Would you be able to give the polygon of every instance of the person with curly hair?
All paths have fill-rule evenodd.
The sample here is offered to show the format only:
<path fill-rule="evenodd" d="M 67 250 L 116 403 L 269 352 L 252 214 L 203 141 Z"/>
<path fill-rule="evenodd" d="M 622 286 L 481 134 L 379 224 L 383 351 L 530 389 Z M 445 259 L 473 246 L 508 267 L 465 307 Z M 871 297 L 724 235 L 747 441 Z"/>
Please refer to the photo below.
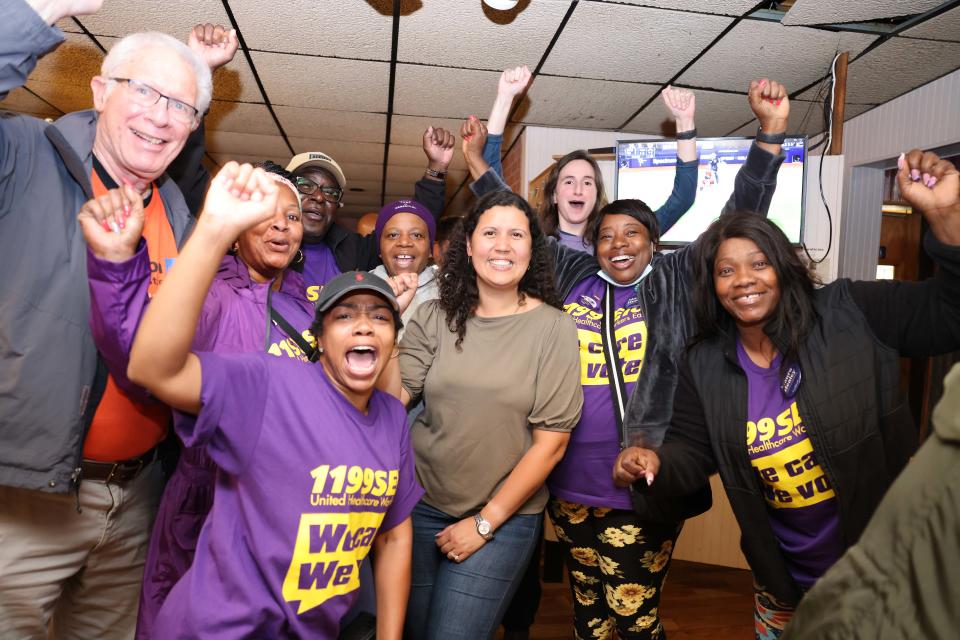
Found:
<path fill-rule="evenodd" d="M 313 305 L 307 300 L 302 276 L 289 266 L 297 261 L 303 232 L 299 195 L 289 172 L 267 160 L 260 166 L 280 188 L 273 216 L 242 232 L 233 243 L 230 254 L 223 256 L 201 310 L 192 342 L 193 350 L 221 353 L 265 352 L 284 359 L 309 360 L 313 349 L 309 328 L 313 319 Z M 104 231 L 99 224 L 82 224 L 88 247 L 88 275 L 91 292 L 91 325 L 95 342 L 117 383 L 131 394 L 146 395 L 128 380 L 126 372 L 134 335 L 149 302 L 151 267 L 144 244 L 140 240 L 143 220 L 137 213 L 143 208 L 135 202 L 128 222 L 119 234 Z M 146 556 L 136 632 L 136 638 L 152 638 L 155 618 L 169 591 L 192 564 L 197 540 L 213 501 L 216 467 L 203 445 L 184 447 L 162 494 Z M 89 202 L 80 217 L 109 218 L 110 212 Z M 196 421 L 194 416 L 174 410 L 174 428 Z"/>
<path fill-rule="evenodd" d="M 562 456 L 582 407 L 576 332 L 573 322 L 560 309 L 551 253 L 531 206 L 522 198 L 510 192 L 497 192 L 479 200 L 463 221 L 463 230 L 452 240 L 439 281 L 440 298 L 421 305 L 406 327 L 398 364 L 385 384 L 408 405 L 422 397 L 426 405 L 411 429 L 418 478 L 427 493 L 413 511 L 414 540 L 412 580 L 406 627 L 408 638 L 488 638 L 496 628 L 536 545 L 547 495 L 543 480 Z"/>

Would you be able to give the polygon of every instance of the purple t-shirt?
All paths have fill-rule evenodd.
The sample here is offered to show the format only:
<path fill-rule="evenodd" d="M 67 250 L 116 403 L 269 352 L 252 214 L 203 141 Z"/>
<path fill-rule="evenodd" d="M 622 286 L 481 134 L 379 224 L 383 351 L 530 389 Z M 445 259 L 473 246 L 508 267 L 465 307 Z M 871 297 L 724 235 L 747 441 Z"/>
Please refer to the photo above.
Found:
<path fill-rule="evenodd" d="M 606 282 L 598 276 L 592 276 L 577 284 L 566 299 L 564 309 L 576 322 L 578 333 L 584 405 L 579 422 L 572 432 L 564 457 L 548 478 L 547 484 L 551 494 L 565 500 L 590 506 L 632 510 L 629 490 L 613 485 L 612 469 L 620 450 L 620 443 L 601 339 L 602 305 Z M 641 371 L 646 345 L 646 324 L 634 287 L 614 287 L 615 322 L 614 328 L 627 396 L 631 394 Z"/>
<path fill-rule="evenodd" d="M 585 244 L 583 238 L 580 236 L 568 233 L 558 229 L 559 237 L 559 243 L 567 247 L 578 251 L 590 253 L 591 251 L 589 245 Z"/>
<path fill-rule="evenodd" d="M 318 299 L 320 291 L 325 284 L 342 272 L 336 262 L 333 251 L 326 243 L 322 242 L 311 244 L 304 242 L 300 245 L 304 256 L 304 267 L 302 276 L 306 284 L 306 294 L 309 301 L 314 303 Z"/>
<path fill-rule="evenodd" d="M 781 389 L 780 354 L 768 368 L 760 367 L 751 360 L 738 339 L 737 351 L 740 364 L 746 374 L 748 383 L 748 408 L 746 442 L 751 463 L 761 480 L 773 530 L 783 552 L 789 570 L 794 580 L 807 591 L 842 554 L 844 550 L 839 523 L 838 503 L 833 488 L 819 463 L 794 399 L 785 396 Z"/>
<path fill-rule="evenodd" d="M 219 468 L 213 508 L 201 532 L 193 565 L 171 591 L 155 622 L 155 638 L 336 637 L 341 619 L 357 595 L 359 568 L 379 531 L 386 531 L 404 521 L 423 492 L 416 480 L 405 410 L 396 399 L 376 390 L 370 399 L 367 416 L 357 410 L 331 385 L 321 367 L 262 353 L 225 355 L 201 353 L 202 407 L 196 423 L 177 432 L 187 446 L 204 444 Z"/>

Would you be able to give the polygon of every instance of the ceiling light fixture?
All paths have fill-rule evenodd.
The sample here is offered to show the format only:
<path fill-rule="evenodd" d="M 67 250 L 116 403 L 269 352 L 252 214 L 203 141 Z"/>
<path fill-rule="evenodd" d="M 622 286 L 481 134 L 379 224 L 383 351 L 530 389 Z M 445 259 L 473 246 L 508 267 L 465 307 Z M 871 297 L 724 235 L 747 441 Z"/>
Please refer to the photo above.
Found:
<path fill-rule="evenodd" d="M 484 4 L 495 10 L 506 11 L 514 8 L 518 4 L 518 0 L 483 0 Z"/>

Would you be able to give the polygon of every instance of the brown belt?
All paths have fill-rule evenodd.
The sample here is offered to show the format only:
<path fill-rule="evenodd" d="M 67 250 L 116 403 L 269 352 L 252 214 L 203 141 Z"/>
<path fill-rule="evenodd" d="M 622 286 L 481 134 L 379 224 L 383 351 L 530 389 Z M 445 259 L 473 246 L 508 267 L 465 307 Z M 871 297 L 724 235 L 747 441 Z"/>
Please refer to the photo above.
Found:
<path fill-rule="evenodd" d="M 83 459 L 81 466 L 82 470 L 81 479 L 121 485 L 133 480 L 140 472 L 157 458 L 157 448 L 155 447 L 138 458 L 115 462 L 102 462 Z"/>

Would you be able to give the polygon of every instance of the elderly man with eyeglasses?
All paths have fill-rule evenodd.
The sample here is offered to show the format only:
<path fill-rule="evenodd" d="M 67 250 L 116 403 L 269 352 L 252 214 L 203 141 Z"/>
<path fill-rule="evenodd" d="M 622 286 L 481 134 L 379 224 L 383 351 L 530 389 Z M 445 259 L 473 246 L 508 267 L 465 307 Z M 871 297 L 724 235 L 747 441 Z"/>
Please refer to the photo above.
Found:
<path fill-rule="evenodd" d="M 161 406 L 138 405 L 122 393 L 108 376 L 91 338 L 87 263 L 90 259 L 76 215 L 89 198 L 116 199 L 143 199 L 146 221 L 145 239 L 155 287 L 161 282 L 189 230 L 191 218 L 180 190 L 165 172 L 198 124 L 211 99 L 211 68 L 229 62 L 236 50 L 236 35 L 219 27 L 215 35 L 198 26 L 187 45 L 160 33 L 134 34 L 117 43 L 103 61 L 101 73 L 91 80 L 95 109 L 67 114 L 53 123 L 8 113 L 0 118 L 0 284 L 0 636 L 24 638 L 110 638 L 132 637 L 144 557 L 161 486 L 161 471 L 156 460 L 157 445 L 165 436 L 169 416 Z M 39 57 L 57 47 L 65 38 L 53 25 L 62 18 L 96 12 L 103 0 L 5 0 L 0 29 L 0 99 L 24 84 Z"/>

